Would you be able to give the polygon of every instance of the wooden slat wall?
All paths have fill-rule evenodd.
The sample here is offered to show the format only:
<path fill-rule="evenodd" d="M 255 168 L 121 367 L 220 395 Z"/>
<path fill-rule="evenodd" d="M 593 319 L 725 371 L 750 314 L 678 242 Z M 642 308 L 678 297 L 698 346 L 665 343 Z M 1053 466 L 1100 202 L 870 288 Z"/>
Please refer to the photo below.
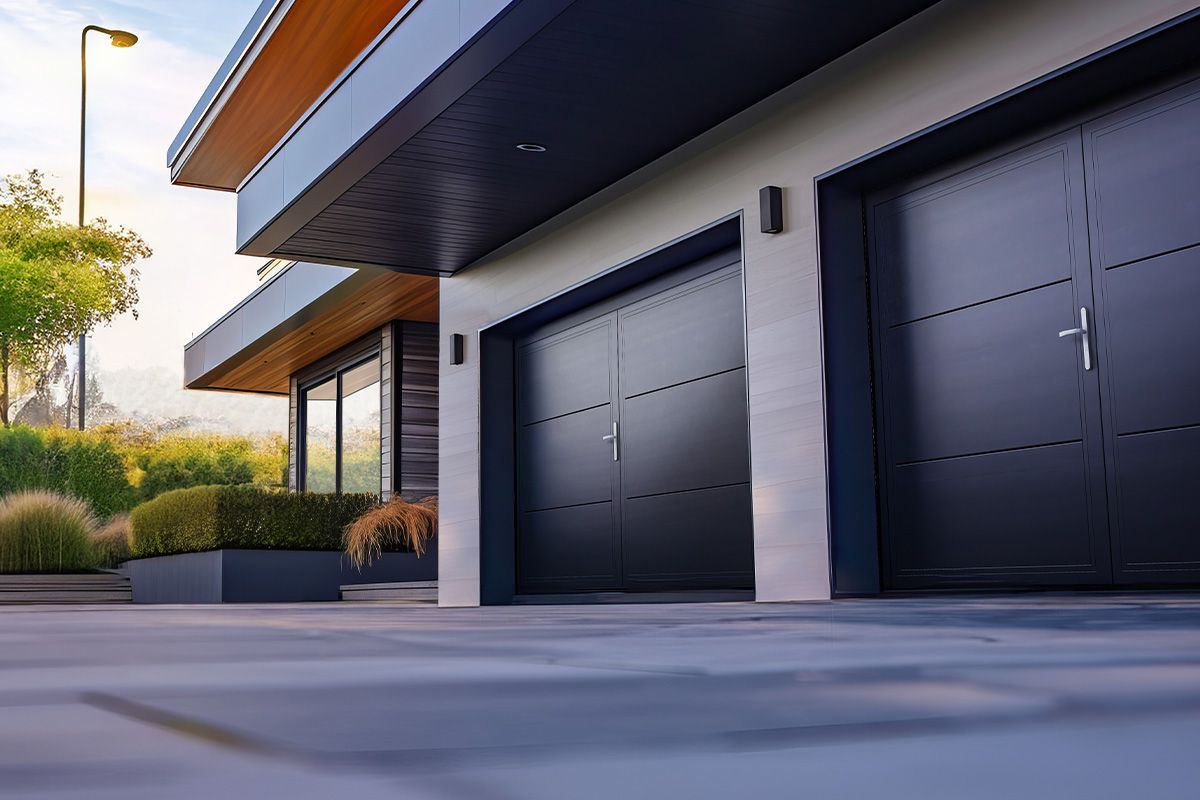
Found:
<path fill-rule="evenodd" d="M 298 423 L 299 419 L 298 408 L 298 382 L 293 375 L 289 380 L 288 452 L 288 489 L 295 492 L 298 487 Z"/>
<path fill-rule="evenodd" d="M 393 400 L 395 379 L 394 360 L 394 347 L 397 324 L 390 323 L 381 329 L 380 361 L 381 381 L 380 429 L 381 443 L 381 496 L 385 501 L 392 496 L 394 490 L 392 460 L 393 462 L 393 435 L 395 418 L 393 411 L 396 405 Z"/>
<path fill-rule="evenodd" d="M 400 443 L 395 469 L 398 476 L 401 495 L 408 500 L 415 500 L 438 493 L 438 387 L 439 329 L 437 324 L 405 321 L 395 324 L 403 354 L 399 362 L 400 390 L 397 406 Z"/>

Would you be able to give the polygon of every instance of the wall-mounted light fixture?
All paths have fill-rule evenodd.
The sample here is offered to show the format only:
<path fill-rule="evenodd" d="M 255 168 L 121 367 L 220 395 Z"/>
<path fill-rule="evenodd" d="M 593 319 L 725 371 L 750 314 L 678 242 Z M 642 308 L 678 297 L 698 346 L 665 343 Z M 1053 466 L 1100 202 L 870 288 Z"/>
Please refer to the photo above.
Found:
<path fill-rule="evenodd" d="M 761 232 L 767 234 L 775 234 L 783 231 L 783 202 L 782 189 L 777 186 L 765 186 L 760 189 L 759 197 L 760 205 L 760 224 Z"/>
<path fill-rule="evenodd" d="M 465 361 L 465 338 L 463 334 L 451 334 L 449 343 L 450 361 L 450 365 L 462 365 Z"/>

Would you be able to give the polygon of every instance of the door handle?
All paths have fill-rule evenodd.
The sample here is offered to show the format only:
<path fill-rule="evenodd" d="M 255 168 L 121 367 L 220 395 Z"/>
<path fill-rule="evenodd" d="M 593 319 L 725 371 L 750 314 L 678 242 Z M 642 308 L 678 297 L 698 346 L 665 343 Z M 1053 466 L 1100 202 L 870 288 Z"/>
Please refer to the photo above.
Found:
<path fill-rule="evenodd" d="M 1083 369 L 1090 372 L 1091 366 L 1090 338 L 1088 322 L 1088 313 L 1086 307 L 1080 307 L 1080 326 L 1075 328 L 1064 330 L 1058 332 L 1058 337 L 1062 338 L 1070 336 L 1080 336 L 1082 341 L 1082 349 Z"/>
<path fill-rule="evenodd" d="M 615 462 L 619 460 L 619 437 L 618 422 L 614 421 L 612 424 L 612 433 L 601 437 L 601 440 L 605 442 L 611 442 L 613 449 L 613 461 Z"/>

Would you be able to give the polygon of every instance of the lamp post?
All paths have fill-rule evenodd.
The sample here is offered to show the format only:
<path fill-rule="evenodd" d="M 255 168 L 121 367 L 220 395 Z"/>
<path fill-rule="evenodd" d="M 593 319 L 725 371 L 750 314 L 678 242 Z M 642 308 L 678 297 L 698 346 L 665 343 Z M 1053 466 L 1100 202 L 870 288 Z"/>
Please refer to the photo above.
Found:
<path fill-rule="evenodd" d="M 86 107 L 87 87 L 86 54 L 87 34 L 92 31 L 100 32 L 109 36 L 110 42 L 114 47 L 123 48 L 131 47 L 137 43 L 139 37 L 127 31 L 107 29 L 96 25 L 87 25 L 81 31 L 81 98 L 79 168 L 78 225 L 81 229 L 84 225 L 85 203 L 85 153 Z M 86 365 L 85 351 L 86 347 L 86 332 L 81 332 L 78 342 L 78 427 L 81 432 L 85 427 Z"/>

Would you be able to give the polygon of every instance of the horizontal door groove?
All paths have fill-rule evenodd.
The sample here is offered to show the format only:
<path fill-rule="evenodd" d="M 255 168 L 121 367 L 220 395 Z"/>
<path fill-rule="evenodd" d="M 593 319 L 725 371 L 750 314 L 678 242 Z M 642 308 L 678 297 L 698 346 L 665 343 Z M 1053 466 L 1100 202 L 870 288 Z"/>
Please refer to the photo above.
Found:
<path fill-rule="evenodd" d="M 1200 247 L 1200 242 L 1189 244 L 1170 249 L 1111 265 L 1104 267 L 1105 271 L 1109 271 L 1166 256 L 1178 253 L 1195 248 Z"/>
<path fill-rule="evenodd" d="M 1007 299 L 1038 290 L 1070 282 L 1072 278 L 1068 277 L 1062 279 L 1039 285 L 972 303 L 915 318 L 901 322 L 889 324 L 889 329 L 895 329 L 907 325 L 943 316 L 964 310 L 984 305 L 999 300 Z"/>
<path fill-rule="evenodd" d="M 1194 423 L 1186 425 L 1172 426 L 1134 431 L 1124 433 L 1118 432 L 1116 437 L 1121 438 L 1156 434 L 1161 433 L 1190 430 L 1200 428 L 1200 423 Z"/>
<path fill-rule="evenodd" d="M 595 405 L 536 420 L 531 422 L 525 422 L 521 423 L 521 428 L 526 428 L 535 425 L 541 424 L 545 422 L 552 421 L 593 410 L 609 405 L 611 401 L 606 401 Z"/>
<path fill-rule="evenodd" d="M 668 389 L 675 388 L 709 378 L 731 373 L 745 368 L 745 364 L 739 366 L 682 381 L 648 390 L 624 397 L 625 400 L 634 399 Z"/>
<path fill-rule="evenodd" d="M 572 508 L 579 508 L 612 503 L 611 499 L 592 501 L 543 507 L 531 508 L 523 508 L 520 513 L 537 513 Z"/>
<path fill-rule="evenodd" d="M 719 489 L 750 485 L 748 481 L 742 481 L 733 483 L 721 484 L 710 486 L 668 491 L 626 496 L 625 499 L 630 500 L 659 497 Z"/>
<path fill-rule="evenodd" d="M 904 462 L 897 462 L 893 466 L 897 468 L 932 463 L 968 458 L 1046 448 L 1081 443 L 1081 438 L 1047 443 L 1020 446 L 947 456 L 913 460 Z"/>

